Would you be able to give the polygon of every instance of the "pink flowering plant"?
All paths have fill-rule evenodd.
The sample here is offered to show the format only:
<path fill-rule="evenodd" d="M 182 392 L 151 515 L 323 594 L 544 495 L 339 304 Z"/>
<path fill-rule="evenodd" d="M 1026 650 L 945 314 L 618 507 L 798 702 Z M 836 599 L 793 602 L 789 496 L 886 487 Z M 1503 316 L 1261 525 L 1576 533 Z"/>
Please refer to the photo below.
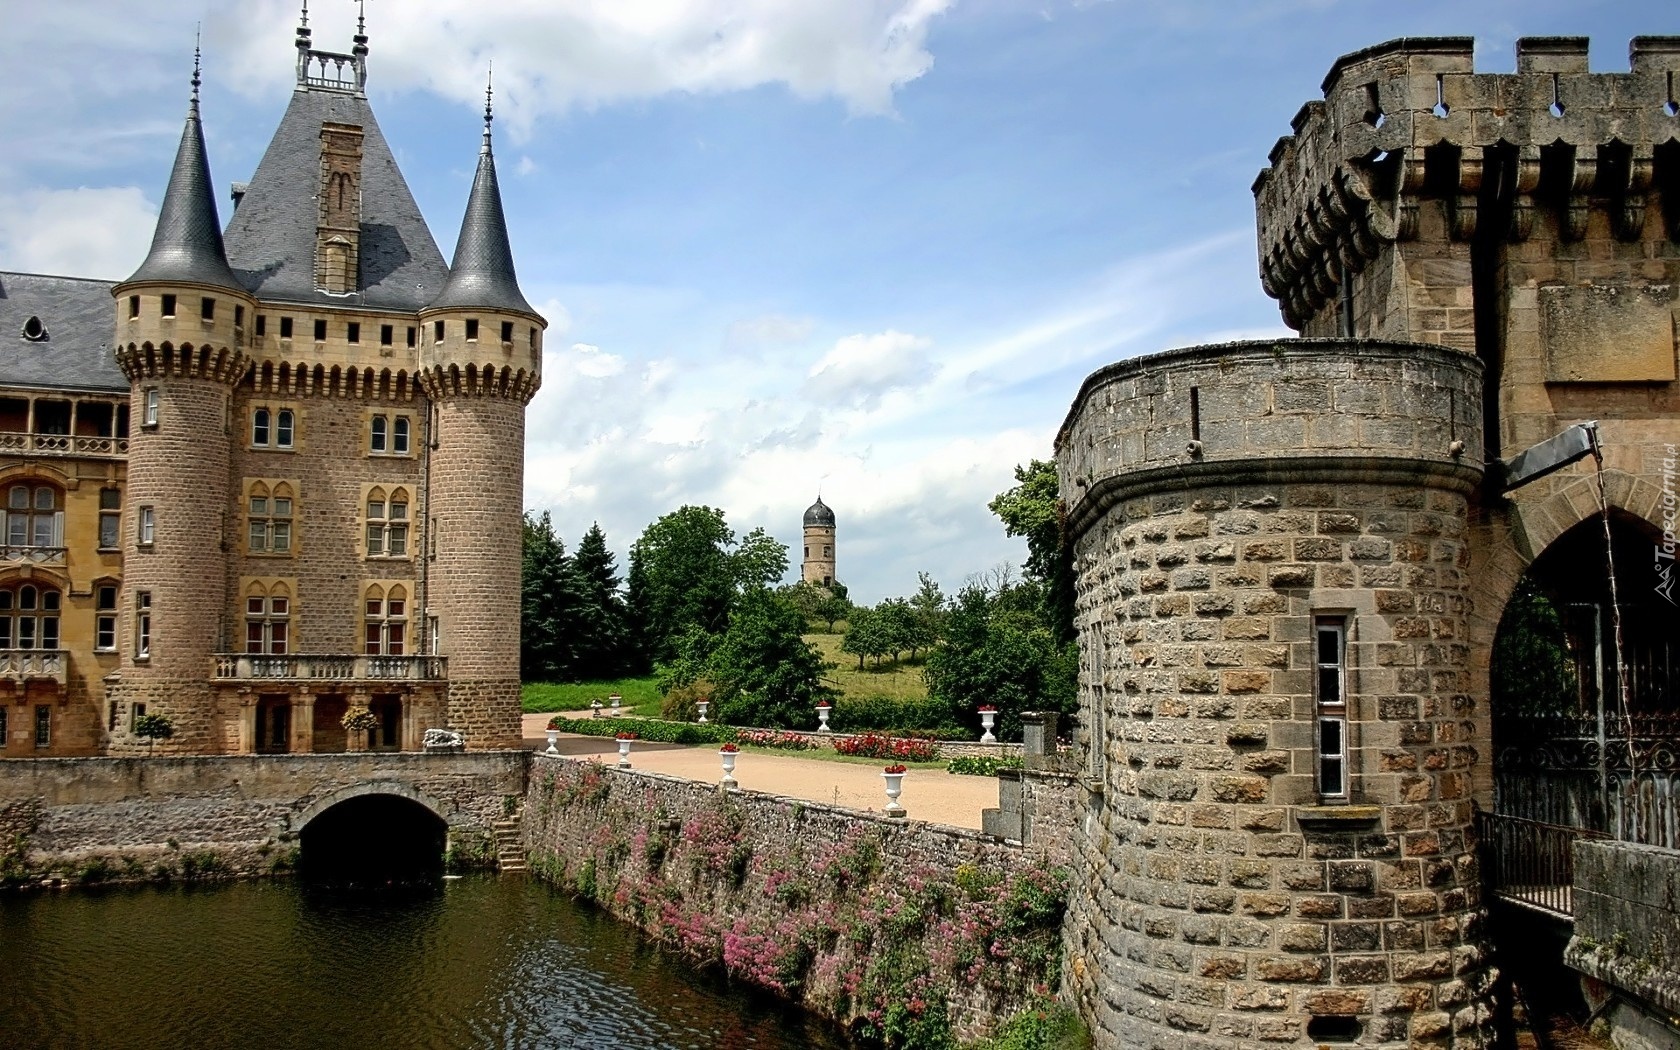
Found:
<path fill-rule="evenodd" d="M 978 706 L 977 710 L 981 713 L 996 713 L 998 709 L 995 705 L 983 704 Z"/>
<path fill-rule="evenodd" d="M 890 758 L 911 761 L 932 761 L 938 757 L 939 747 L 937 742 L 921 738 L 897 737 L 872 733 L 865 733 L 837 739 L 833 745 L 839 754 L 871 758 Z"/>
<path fill-rule="evenodd" d="M 744 729 L 736 731 L 736 739 L 738 743 L 776 749 L 793 750 L 813 749 L 819 746 L 801 734 L 781 730 L 759 729 Z"/>

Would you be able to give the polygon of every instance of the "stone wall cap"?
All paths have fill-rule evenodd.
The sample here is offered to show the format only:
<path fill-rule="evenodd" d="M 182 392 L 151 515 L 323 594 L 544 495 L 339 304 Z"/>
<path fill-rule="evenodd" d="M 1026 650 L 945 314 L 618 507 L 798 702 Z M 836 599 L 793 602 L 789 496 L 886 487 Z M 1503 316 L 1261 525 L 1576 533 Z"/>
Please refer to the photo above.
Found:
<path fill-rule="evenodd" d="M 1434 36 L 1396 38 L 1341 55 L 1332 65 L 1321 85 L 1323 92 L 1328 95 L 1347 67 L 1389 55 L 1406 53 L 1417 54 L 1460 55 L 1472 60 L 1474 51 L 1474 36 Z"/>

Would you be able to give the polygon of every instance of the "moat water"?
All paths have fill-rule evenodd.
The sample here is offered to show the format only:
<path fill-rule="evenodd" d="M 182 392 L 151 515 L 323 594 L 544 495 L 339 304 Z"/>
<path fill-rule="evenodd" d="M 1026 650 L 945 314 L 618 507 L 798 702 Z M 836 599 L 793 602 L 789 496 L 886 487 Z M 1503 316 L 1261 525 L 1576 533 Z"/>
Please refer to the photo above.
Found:
<path fill-rule="evenodd" d="M 286 880 L 0 895 L 0 1046 L 8 1050 L 133 1050 L 234 1048 L 335 1050 L 524 1048 L 838 1050 L 848 1044 L 832 1029 L 768 999 L 730 988 L 718 977 L 693 971 L 647 945 L 634 931 L 526 878 L 469 877 L 411 890 L 338 891 Z"/>

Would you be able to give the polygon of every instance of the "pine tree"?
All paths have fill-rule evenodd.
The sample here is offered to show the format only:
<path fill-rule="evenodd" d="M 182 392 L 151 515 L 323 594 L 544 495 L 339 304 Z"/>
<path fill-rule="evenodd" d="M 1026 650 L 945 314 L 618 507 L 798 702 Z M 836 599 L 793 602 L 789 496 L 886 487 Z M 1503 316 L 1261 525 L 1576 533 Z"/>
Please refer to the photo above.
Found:
<path fill-rule="evenodd" d="M 555 534 L 549 513 L 545 512 L 538 518 L 527 513 L 524 518 L 522 568 L 521 678 L 527 681 L 567 681 L 576 679 L 575 658 L 572 650 L 578 613 L 578 600 L 574 590 L 562 540 Z"/>
<path fill-rule="evenodd" d="M 572 586 L 578 602 L 573 649 L 577 677 L 589 681 L 615 678 L 625 673 L 627 661 L 627 612 L 614 557 L 607 545 L 604 534 L 598 523 L 594 523 L 579 542 L 570 562 Z"/>

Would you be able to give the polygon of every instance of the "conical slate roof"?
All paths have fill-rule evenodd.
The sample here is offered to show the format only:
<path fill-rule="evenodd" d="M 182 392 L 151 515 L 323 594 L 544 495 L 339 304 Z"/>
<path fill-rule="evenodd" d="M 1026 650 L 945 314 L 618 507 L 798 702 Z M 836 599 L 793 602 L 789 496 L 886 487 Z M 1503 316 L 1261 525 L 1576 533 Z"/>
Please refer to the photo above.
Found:
<path fill-rule="evenodd" d="M 804 512 L 803 523 L 805 527 L 819 526 L 833 528 L 836 523 L 834 512 L 825 504 L 819 496 L 814 504 Z"/>
<path fill-rule="evenodd" d="M 493 156 L 487 108 L 483 146 L 448 278 L 437 298 L 429 304 L 432 309 L 462 308 L 535 313 L 518 286 Z"/>
<path fill-rule="evenodd" d="M 160 212 L 150 252 L 128 282 L 147 281 L 186 282 L 238 289 L 242 287 L 230 268 L 221 233 L 199 114 L 198 75 L 195 69 L 194 94 Z"/>
<path fill-rule="evenodd" d="M 266 300 L 343 305 L 347 297 L 317 290 L 314 266 L 319 205 L 321 127 L 327 121 L 362 127 L 362 212 L 359 249 L 360 295 L 352 300 L 368 307 L 417 312 L 435 297 L 448 273 L 443 259 L 365 97 L 351 93 L 304 86 L 297 89 L 227 228 L 228 258 L 247 289 Z"/>

